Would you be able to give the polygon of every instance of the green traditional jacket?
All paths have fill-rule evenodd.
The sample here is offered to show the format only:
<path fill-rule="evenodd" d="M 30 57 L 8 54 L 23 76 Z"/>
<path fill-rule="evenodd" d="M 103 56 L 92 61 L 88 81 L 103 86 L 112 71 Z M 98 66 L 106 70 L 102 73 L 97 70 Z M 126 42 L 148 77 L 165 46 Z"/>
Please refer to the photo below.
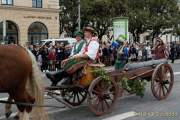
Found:
<path fill-rule="evenodd" d="M 79 53 L 84 45 L 85 44 L 87 43 L 83 40 L 81 40 L 79 44 L 78 43 L 78 47 L 76 42 L 73 49 L 73 55 L 75 55 Z"/>

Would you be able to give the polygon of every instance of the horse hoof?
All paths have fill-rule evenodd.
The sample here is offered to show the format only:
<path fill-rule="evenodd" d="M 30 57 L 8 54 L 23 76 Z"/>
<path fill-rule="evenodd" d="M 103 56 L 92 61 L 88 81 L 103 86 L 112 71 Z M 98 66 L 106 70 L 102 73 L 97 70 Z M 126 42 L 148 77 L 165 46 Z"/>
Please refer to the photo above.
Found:
<path fill-rule="evenodd" d="M 12 113 L 12 111 L 5 113 L 6 118 L 9 118 Z"/>
<path fill-rule="evenodd" d="M 19 120 L 19 115 L 15 115 L 14 118 L 15 120 Z"/>

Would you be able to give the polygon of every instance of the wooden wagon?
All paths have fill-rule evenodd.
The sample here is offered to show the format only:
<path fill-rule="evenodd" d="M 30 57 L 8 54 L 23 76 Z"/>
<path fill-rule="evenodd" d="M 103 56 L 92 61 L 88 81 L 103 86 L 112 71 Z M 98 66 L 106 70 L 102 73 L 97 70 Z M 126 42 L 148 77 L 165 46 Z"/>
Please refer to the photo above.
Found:
<path fill-rule="evenodd" d="M 48 95 L 65 104 L 70 107 L 81 105 L 87 98 L 87 102 L 88 106 L 92 112 L 99 116 L 104 114 L 110 112 L 114 105 L 117 100 L 117 98 L 121 96 L 123 92 L 122 86 L 118 83 L 125 77 L 129 80 L 136 80 L 137 78 L 142 80 L 146 80 L 151 83 L 151 87 L 153 95 L 159 100 L 162 100 L 168 97 L 172 89 L 174 81 L 174 78 L 173 71 L 170 65 L 167 60 L 161 59 L 163 60 L 153 60 L 145 62 L 127 64 L 122 70 L 115 70 L 112 68 L 104 68 L 107 72 L 111 79 L 108 82 L 102 79 L 104 78 L 100 76 L 94 76 L 93 72 L 92 72 L 94 68 L 100 67 L 104 67 L 98 64 L 93 64 L 86 66 L 85 71 L 85 73 L 78 82 L 68 85 L 63 85 L 47 87 L 46 90 L 48 91 Z M 63 98 L 61 99 L 58 98 L 59 94 Z M 56 92 L 59 91 L 61 92 Z"/>

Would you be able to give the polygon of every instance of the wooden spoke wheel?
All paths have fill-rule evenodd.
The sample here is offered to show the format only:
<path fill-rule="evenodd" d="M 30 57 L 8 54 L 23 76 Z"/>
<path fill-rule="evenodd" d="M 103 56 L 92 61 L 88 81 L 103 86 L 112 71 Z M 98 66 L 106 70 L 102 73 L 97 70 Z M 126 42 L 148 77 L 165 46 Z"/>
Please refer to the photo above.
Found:
<path fill-rule="evenodd" d="M 110 112 L 115 103 L 116 100 L 118 95 L 118 88 L 116 82 L 113 80 L 109 81 L 105 81 L 100 77 L 99 77 L 94 80 L 93 81 L 89 87 L 89 91 L 88 89 L 89 95 L 88 93 L 87 100 L 88 106 L 92 112 L 99 116 L 104 114 Z"/>
<path fill-rule="evenodd" d="M 151 86 L 152 92 L 156 99 L 161 100 L 166 99 L 169 95 L 172 89 L 174 81 L 174 76 L 173 71 L 171 66 L 167 63 L 168 64 L 161 64 L 156 67 L 153 73 L 152 77 Z"/>
<path fill-rule="evenodd" d="M 82 104 L 85 100 L 87 97 L 87 90 L 83 89 L 85 88 L 78 87 L 74 87 L 70 89 L 65 89 L 61 90 L 62 96 L 64 101 L 65 101 L 71 105 L 74 106 L 78 106 Z"/>

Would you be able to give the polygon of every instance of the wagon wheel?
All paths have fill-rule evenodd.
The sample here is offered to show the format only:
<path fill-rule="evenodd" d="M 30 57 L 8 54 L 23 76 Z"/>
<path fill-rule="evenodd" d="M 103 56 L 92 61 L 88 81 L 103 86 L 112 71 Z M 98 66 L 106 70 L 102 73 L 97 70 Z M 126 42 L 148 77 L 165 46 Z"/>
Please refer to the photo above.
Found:
<path fill-rule="evenodd" d="M 170 65 L 168 64 L 161 64 L 157 66 L 154 71 L 152 77 L 151 86 L 152 92 L 156 99 L 161 100 L 166 99 L 170 93 L 172 89 L 174 81 L 174 76 L 173 71 Z"/>
<path fill-rule="evenodd" d="M 77 106 L 82 104 L 85 100 L 87 96 L 87 92 L 84 88 L 78 87 L 74 87 L 71 89 L 65 89 L 61 90 L 62 96 L 64 101 L 65 101 L 71 105 L 73 106 Z"/>
<path fill-rule="evenodd" d="M 110 111 L 114 105 L 118 95 L 118 88 L 116 82 L 114 80 L 108 81 L 110 82 L 105 81 L 100 77 L 99 77 L 95 79 L 91 84 L 88 91 L 89 93 L 87 97 L 87 102 L 89 107 L 92 112 L 99 116 L 104 114 L 110 112 Z"/>

